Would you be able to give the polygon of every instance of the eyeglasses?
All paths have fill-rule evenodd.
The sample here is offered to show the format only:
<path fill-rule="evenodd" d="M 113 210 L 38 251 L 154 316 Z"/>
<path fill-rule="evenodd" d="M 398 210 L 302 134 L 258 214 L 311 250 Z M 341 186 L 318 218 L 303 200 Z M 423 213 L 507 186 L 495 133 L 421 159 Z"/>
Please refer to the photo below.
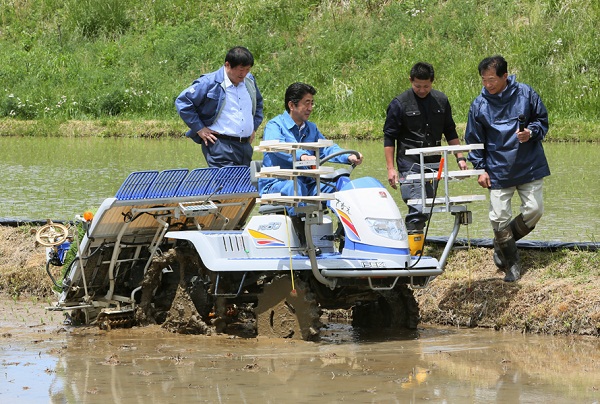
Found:
<path fill-rule="evenodd" d="M 494 84 L 500 81 L 500 78 L 497 76 L 493 76 L 483 77 L 482 75 L 481 79 L 483 84 L 488 84 L 486 83 Z"/>

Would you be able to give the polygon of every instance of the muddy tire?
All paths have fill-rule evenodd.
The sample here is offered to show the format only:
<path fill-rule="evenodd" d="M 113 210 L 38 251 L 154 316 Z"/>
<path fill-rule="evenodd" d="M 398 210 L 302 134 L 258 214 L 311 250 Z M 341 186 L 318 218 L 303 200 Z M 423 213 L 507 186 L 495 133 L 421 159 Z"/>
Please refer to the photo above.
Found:
<path fill-rule="evenodd" d="M 377 300 L 360 305 L 354 306 L 352 316 L 352 325 L 356 327 L 369 328 L 376 328 L 380 327 L 396 329 L 416 329 L 420 321 L 418 304 L 413 294 L 413 290 L 402 284 L 396 286 L 393 290 L 379 292 Z"/>
<path fill-rule="evenodd" d="M 187 334 L 207 334 L 211 332 L 211 328 L 208 324 L 208 315 L 212 307 L 212 300 L 208 293 L 206 286 L 201 280 L 202 278 L 199 270 L 201 267 L 198 255 L 194 249 L 182 248 L 174 250 L 174 255 L 178 265 L 177 265 L 179 277 L 179 282 L 174 296 L 162 327 L 174 333 Z"/>
<path fill-rule="evenodd" d="M 394 328 L 401 328 L 416 329 L 420 321 L 419 307 L 413 292 L 408 286 L 403 284 L 404 285 L 399 285 L 391 291 L 382 292 L 382 295 L 385 299 L 388 306 L 387 311 L 389 318 L 389 327 Z"/>
<path fill-rule="evenodd" d="M 213 307 L 213 298 L 208 292 L 205 285 L 201 282 L 197 281 L 193 281 L 188 284 L 187 291 L 199 314 L 204 321 L 208 321 L 209 315 Z"/>
<path fill-rule="evenodd" d="M 180 285 L 177 290 L 171 306 L 162 327 L 170 332 L 182 334 L 206 334 L 210 333 L 210 328 L 203 320 L 197 309 L 195 304 L 187 290 Z"/>
<path fill-rule="evenodd" d="M 134 313 L 131 309 L 127 311 L 111 313 L 103 312 L 99 313 L 96 319 L 96 323 L 98 327 L 102 330 L 110 331 L 111 329 L 118 328 L 131 328 L 134 324 Z"/>
<path fill-rule="evenodd" d="M 321 312 L 307 283 L 300 280 L 295 280 L 296 293 L 292 293 L 291 286 L 291 280 L 289 276 L 278 276 L 264 286 L 264 290 L 260 295 L 255 311 L 258 335 L 277 338 L 287 338 L 317 341 L 322 324 L 319 319 Z"/>

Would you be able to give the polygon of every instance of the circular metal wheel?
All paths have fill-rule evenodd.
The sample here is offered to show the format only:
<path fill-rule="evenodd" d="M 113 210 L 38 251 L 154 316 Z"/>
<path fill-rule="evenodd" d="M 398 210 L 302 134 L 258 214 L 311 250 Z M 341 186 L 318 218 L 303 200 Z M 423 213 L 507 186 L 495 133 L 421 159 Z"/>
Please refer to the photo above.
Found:
<path fill-rule="evenodd" d="M 319 331 L 322 325 L 319 319 L 321 313 L 316 301 L 307 284 L 299 279 L 295 281 L 295 294 L 291 290 L 291 281 L 288 275 L 277 277 L 264 286 L 264 291 L 259 296 L 258 304 L 255 310 L 258 335 L 267 337 L 315 340 L 319 339 Z"/>
<path fill-rule="evenodd" d="M 38 229 L 35 236 L 38 243 L 42 245 L 47 247 L 59 245 L 66 241 L 69 234 L 69 231 L 67 227 L 61 224 L 57 223 L 50 223 L 45 225 Z"/>
<path fill-rule="evenodd" d="M 416 329 L 420 321 L 419 307 L 412 290 L 407 285 L 401 284 L 391 290 L 379 292 L 379 297 L 373 301 L 353 308 L 352 326 L 371 329 L 378 328 L 405 329 Z"/>
<path fill-rule="evenodd" d="M 99 313 L 96 319 L 96 323 L 101 330 L 109 331 L 114 328 L 131 328 L 134 324 L 133 311 L 129 310 L 130 311 L 117 312 L 109 313 L 103 312 Z"/>

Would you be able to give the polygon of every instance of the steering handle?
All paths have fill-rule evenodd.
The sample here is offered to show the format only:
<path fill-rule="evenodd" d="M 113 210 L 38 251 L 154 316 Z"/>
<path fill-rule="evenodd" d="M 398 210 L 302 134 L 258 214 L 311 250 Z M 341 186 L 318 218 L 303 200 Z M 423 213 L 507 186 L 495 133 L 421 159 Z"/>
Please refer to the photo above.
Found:
<path fill-rule="evenodd" d="M 350 150 L 341 150 L 324 157 L 324 158 L 320 160 L 319 164 L 321 165 L 327 162 L 333 158 L 338 156 L 347 154 L 351 154 L 357 157 L 357 159 L 360 159 L 360 154 L 358 151 L 349 149 Z M 351 166 L 354 169 L 356 166 L 356 164 L 352 163 Z"/>

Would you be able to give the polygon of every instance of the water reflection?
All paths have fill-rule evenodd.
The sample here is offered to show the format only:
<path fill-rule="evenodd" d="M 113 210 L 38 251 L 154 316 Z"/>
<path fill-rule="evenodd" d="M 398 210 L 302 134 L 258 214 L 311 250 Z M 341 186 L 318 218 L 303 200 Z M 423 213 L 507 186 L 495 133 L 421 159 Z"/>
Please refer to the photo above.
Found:
<path fill-rule="evenodd" d="M 133 171 L 204 167 L 205 163 L 197 146 L 187 139 L 61 138 L 34 138 L 0 137 L 0 149 L 3 155 L 0 164 L 0 182 L 2 191 L 0 195 L 0 217 L 62 220 L 70 219 L 88 209 L 94 210 L 106 197 L 113 196 L 128 174 Z M 600 231 L 600 206 L 594 200 L 600 193 L 600 179 L 593 174 L 600 150 L 596 145 L 552 143 L 544 145 L 552 173 L 544 182 L 545 214 L 538 226 L 527 238 L 532 240 L 596 242 Z M 356 170 L 356 176 L 372 175 L 386 184 L 387 175 L 383 158 L 383 149 L 380 142 L 338 141 L 342 147 L 357 149 L 365 155 L 365 163 Z M 487 202 L 478 202 L 471 205 L 474 223 L 461 231 L 459 237 L 491 238 L 491 231 L 487 217 Z M 446 214 L 438 214 L 433 218 L 430 235 L 447 236 L 450 232 L 453 218 Z M 479 187 L 473 179 L 452 183 L 452 194 L 487 194 L 486 190 Z M 396 192 L 392 192 L 404 213 L 406 209 Z M 519 202 L 517 197 L 512 206 L 517 214 Z M 257 152 L 255 158 L 261 158 Z"/>
<path fill-rule="evenodd" d="M 79 330 L 59 341 L 50 339 L 36 345 L 0 349 L 1 367 L 10 383 L 2 385 L 0 392 L 4 400 L 50 397 L 52 403 L 72 402 L 85 403 L 108 402 L 237 402 L 244 403 L 317 402 L 445 403 L 462 402 L 485 403 L 593 403 L 599 399 L 600 378 L 598 370 L 600 341 L 591 338 L 534 336 L 490 331 L 424 327 L 416 333 L 379 333 L 357 339 L 350 333 L 341 338 L 346 341 L 314 343 L 273 339 L 237 339 L 220 336 L 189 336 L 165 334 L 154 329 L 113 330 L 107 333 L 93 329 Z M 32 379 L 31 375 L 43 373 L 52 376 Z M 337 334 L 349 333 L 349 328 L 339 327 Z"/>

